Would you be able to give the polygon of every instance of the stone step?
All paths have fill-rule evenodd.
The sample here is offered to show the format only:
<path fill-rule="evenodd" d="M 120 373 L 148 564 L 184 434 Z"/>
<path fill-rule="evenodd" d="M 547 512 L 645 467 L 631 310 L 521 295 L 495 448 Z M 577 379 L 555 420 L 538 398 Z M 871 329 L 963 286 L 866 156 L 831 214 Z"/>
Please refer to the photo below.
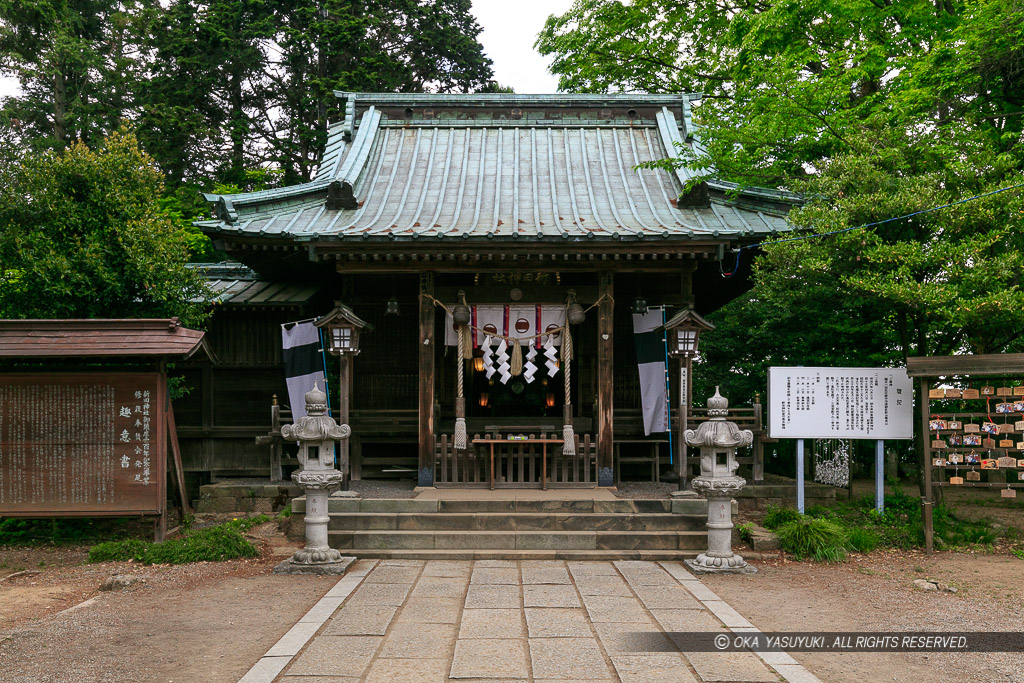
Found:
<path fill-rule="evenodd" d="M 352 549 L 343 551 L 345 554 L 367 559 L 457 560 L 578 560 L 608 561 L 621 560 L 665 561 L 679 561 L 696 558 L 704 549 L 694 550 L 564 550 L 560 549 L 530 550 L 510 549 L 500 550 L 444 549 Z"/>
<path fill-rule="evenodd" d="M 707 533 L 703 531 L 485 531 L 465 530 L 461 531 L 361 530 L 335 530 L 328 533 L 330 546 L 359 556 L 361 550 L 428 550 L 432 549 L 453 550 L 550 550 L 554 551 L 573 550 L 676 550 L 699 551 L 707 547 Z"/>
<path fill-rule="evenodd" d="M 390 499 L 330 498 L 328 503 L 329 513 L 506 513 L 519 512 L 620 514 L 639 513 L 657 514 L 664 513 L 706 515 L 707 507 L 706 500 L 698 498 L 678 499 L 553 500 L 495 500 L 482 493 L 480 499 Z M 292 511 L 297 514 L 305 513 L 305 497 L 297 497 L 292 502 Z"/>
<path fill-rule="evenodd" d="M 562 512 L 460 513 L 391 513 L 360 512 L 356 513 L 335 513 L 330 515 L 329 530 L 466 530 L 499 531 L 534 530 L 585 531 L 700 531 L 705 530 L 706 516 L 698 514 L 646 513 L 566 513 Z"/>

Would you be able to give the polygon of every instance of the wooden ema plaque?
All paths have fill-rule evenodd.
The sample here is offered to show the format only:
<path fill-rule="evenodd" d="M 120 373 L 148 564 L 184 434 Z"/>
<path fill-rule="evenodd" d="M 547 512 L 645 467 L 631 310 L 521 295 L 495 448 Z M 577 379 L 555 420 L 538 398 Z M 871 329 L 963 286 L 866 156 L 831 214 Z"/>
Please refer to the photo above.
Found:
<path fill-rule="evenodd" d="M 166 497 L 167 391 L 163 374 L 155 373 L 0 374 L 0 516 L 113 516 L 162 514 Z"/>

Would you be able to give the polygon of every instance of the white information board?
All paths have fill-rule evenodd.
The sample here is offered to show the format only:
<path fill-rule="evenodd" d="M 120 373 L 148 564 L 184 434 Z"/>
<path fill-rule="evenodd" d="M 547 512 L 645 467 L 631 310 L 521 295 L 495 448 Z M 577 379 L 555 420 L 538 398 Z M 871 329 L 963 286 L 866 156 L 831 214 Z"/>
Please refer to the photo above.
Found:
<path fill-rule="evenodd" d="M 904 368 L 770 367 L 768 372 L 769 436 L 773 438 L 913 439 L 913 385 Z"/>

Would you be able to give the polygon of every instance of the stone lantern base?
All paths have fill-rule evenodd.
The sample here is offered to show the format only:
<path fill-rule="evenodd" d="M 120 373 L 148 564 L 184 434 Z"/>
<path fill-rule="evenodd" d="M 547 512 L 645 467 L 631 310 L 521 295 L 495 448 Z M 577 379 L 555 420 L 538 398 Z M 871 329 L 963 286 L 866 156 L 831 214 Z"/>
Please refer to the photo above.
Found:
<path fill-rule="evenodd" d="M 713 557 L 703 553 L 693 560 L 684 560 L 685 565 L 695 574 L 750 574 L 758 572 L 756 568 L 746 563 L 740 555 L 734 553 L 729 557 Z"/>
<path fill-rule="evenodd" d="M 350 556 L 343 556 L 339 553 L 338 560 L 323 564 L 314 564 L 298 563 L 290 559 L 276 565 L 273 570 L 273 574 L 310 575 L 325 575 L 337 576 L 344 575 L 349 567 L 358 559 Z"/>
<path fill-rule="evenodd" d="M 708 550 L 693 560 L 684 560 L 685 564 L 696 574 L 724 573 L 733 574 L 743 574 L 756 573 L 756 569 L 745 562 L 741 556 L 734 553 L 731 547 L 731 538 L 733 527 L 731 512 L 732 497 L 745 486 L 745 480 L 737 476 L 714 477 L 699 476 L 692 481 L 693 490 L 704 494 L 708 504 Z"/>
<path fill-rule="evenodd" d="M 343 476 L 341 472 L 332 469 L 315 471 L 305 470 L 293 473 L 292 479 L 305 490 L 306 498 L 305 525 L 306 547 L 298 551 L 288 560 L 277 565 L 272 571 L 276 574 L 343 575 L 356 558 L 342 556 L 338 550 L 329 547 L 328 540 L 328 497 L 342 482 Z"/>

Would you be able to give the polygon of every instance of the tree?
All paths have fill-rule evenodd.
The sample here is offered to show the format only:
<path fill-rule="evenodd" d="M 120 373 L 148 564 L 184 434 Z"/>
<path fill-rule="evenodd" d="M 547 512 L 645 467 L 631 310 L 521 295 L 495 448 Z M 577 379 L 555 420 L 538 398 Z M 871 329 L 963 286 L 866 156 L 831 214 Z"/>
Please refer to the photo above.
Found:
<path fill-rule="evenodd" d="M 175 226 L 159 203 L 163 188 L 162 175 L 151 158 L 142 153 L 132 132 L 123 129 L 107 137 L 95 151 L 80 142 L 72 143 L 63 153 L 8 151 L 0 160 L 0 181 L 5 189 L 0 202 L 0 318 L 179 317 L 186 326 L 200 326 L 206 317 L 205 286 L 195 272 L 185 266 L 188 256 L 185 232 Z"/>

